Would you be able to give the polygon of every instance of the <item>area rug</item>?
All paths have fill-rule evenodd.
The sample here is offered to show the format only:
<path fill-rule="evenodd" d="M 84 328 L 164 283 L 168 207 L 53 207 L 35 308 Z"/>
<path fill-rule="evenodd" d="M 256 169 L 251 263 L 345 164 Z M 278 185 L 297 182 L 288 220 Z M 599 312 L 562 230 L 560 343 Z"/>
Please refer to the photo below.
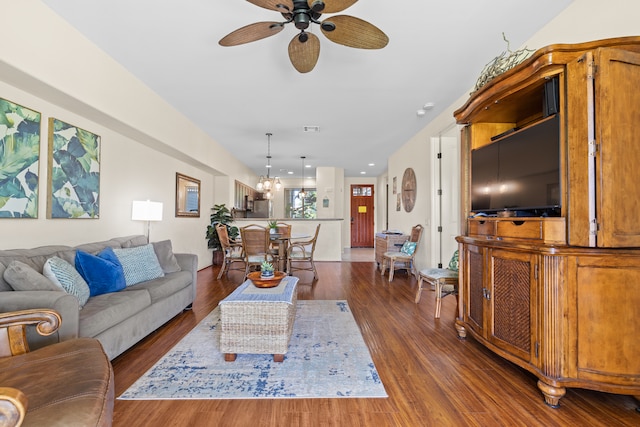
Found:
<path fill-rule="evenodd" d="M 274 362 L 271 355 L 239 354 L 234 362 L 226 362 L 219 350 L 220 321 L 219 308 L 215 309 L 172 349 L 118 398 L 143 400 L 166 399 L 234 399 L 267 398 L 362 398 L 388 397 L 358 327 L 346 301 L 325 300 L 313 301 L 298 301 L 292 336 L 288 351 L 283 362 Z"/>

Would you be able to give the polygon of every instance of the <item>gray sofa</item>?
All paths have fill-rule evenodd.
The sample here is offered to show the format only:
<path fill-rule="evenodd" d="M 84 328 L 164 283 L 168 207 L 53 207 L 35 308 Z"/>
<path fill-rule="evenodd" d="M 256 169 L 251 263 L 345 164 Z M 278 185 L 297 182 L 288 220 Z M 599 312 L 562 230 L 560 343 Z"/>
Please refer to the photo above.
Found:
<path fill-rule="evenodd" d="M 167 273 L 162 277 L 129 286 L 120 291 L 106 293 L 90 297 L 82 309 L 76 297 L 62 290 L 16 290 L 4 279 L 3 274 L 14 259 L 31 267 L 40 274 L 48 258 L 59 257 L 74 266 L 77 249 L 95 255 L 106 247 L 117 248 L 132 248 L 148 244 L 145 236 L 127 236 L 99 242 L 85 244 L 74 247 L 64 246 L 46 246 L 30 249 L 0 250 L 0 312 L 5 312 L 37 308 L 48 308 L 56 310 L 62 316 L 62 323 L 56 334 L 48 337 L 41 337 L 34 331 L 27 330 L 29 345 L 33 349 L 57 342 L 79 337 L 97 338 L 111 361 L 116 357 L 185 309 L 189 309 L 195 298 L 197 277 L 197 256 L 193 254 L 169 254 L 179 267 L 179 271 Z"/>

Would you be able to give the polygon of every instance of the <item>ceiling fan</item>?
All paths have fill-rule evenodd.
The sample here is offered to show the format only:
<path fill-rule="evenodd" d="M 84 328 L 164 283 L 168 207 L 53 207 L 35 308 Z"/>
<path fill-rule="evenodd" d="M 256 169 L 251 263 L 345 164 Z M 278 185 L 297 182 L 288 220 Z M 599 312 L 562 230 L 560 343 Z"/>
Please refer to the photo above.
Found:
<path fill-rule="evenodd" d="M 234 46 L 259 40 L 276 34 L 283 30 L 285 25 L 293 22 L 295 27 L 301 31 L 290 41 L 288 49 L 289 57 L 294 68 L 301 73 L 310 72 L 316 65 L 320 51 L 320 41 L 316 35 L 306 31 L 311 23 L 318 24 L 323 34 L 331 41 L 349 47 L 365 49 L 380 49 L 386 46 L 389 40 L 386 34 L 375 26 L 364 20 L 348 15 L 334 15 L 320 22 L 321 13 L 335 13 L 343 11 L 359 0 L 246 0 L 251 3 L 264 8 L 280 12 L 286 21 L 280 22 L 259 22 L 248 25 L 231 32 L 220 40 L 219 44 L 223 46 Z"/>

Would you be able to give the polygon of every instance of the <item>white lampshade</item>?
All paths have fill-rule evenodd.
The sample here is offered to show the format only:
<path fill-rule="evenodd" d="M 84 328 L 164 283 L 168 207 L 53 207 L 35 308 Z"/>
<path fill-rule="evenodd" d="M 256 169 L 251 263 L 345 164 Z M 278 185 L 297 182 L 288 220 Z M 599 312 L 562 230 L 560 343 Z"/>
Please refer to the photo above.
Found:
<path fill-rule="evenodd" d="M 146 201 L 132 201 L 132 220 L 151 221 L 161 221 L 163 212 L 163 202 L 153 202 L 148 200 Z"/>

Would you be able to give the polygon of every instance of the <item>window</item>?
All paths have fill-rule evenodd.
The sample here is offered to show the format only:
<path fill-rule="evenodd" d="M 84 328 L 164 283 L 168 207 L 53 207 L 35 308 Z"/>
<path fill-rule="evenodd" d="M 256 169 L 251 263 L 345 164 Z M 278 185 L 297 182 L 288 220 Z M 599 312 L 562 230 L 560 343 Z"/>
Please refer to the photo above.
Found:
<path fill-rule="evenodd" d="M 316 189 L 305 189 L 305 197 L 301 198 L 299 195 L 301 188 L 287 188 L 284 193 L 285 201 L 285 216 L 288 218 L 299 218 L 314 219 L 317 217 L 316 202 Z"/>

